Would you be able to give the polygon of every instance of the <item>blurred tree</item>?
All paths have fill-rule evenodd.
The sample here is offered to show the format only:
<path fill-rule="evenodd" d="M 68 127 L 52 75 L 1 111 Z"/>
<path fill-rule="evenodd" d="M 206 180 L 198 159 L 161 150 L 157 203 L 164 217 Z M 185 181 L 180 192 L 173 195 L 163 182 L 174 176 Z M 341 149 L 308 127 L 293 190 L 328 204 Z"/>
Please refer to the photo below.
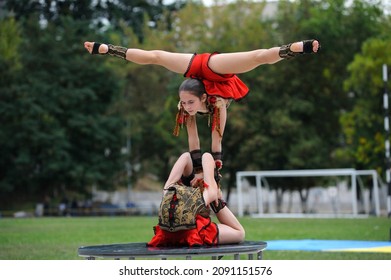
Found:
<path fill-rule="evenodd" d="M 11 18 L 0 19 L 0 104 L 0 120 L 1 124 L 0 135 L 0 151 L 2 155 L 0 158 L 0 193 L 5 193 L 13 191 L 13 186 L 7 177 L 9 160 L 13 157 L 13 153 L 14 145 L 12 140 L 16 133 L 12 121 L 15 117 L 13 102 L 16 103 L 13 99 L 15 95 L 15 87 L 21 81 L 17 79 L 21 70 L 21 65 L 19 49 L 22 41 L 21 30 L 14 18 L 10 17 Z"/>
<path fill-rule="evenodd" d="M 387 50 L 391 42 L 390 38 L 374 38 L 366 41 L 363 45 L 361 53 L 356 55 L 354 61 L 349 65 L 348 69 L 350 76 L 345 83 L 346 92 L 349 92 L 352 100 L 352 110 L 344 112 L 341 116 L 341 122 L 346 141 L 346 145 L 340 150 L 338 155 L 343 159 L 346 159 L 353 163 L 355 168 L 360 169 L 376 169 L 380 174 L 384 174 L 385 170 L 384 155 L 384 145 L 385 139 L 384 124 L 383 105 L 384 83 L 382 79 L 382 64 L 391 65 L 391 56 Z"/>
<path fill-rule="evenodd" d="M 43 28 L 33 15 L 25 23 L 23 31 L 23 40 L 18 48 L 22 67 L 11 81 L 2 81 L 7 87 L 7 82 L 12 82 L 11 86 L 1 96 L 2 101 L 1 108 L 2 116 L 1 120 L 5 125 L 2 129 L 1 146 L 7 151 L 2 158 L 2 181 L 0 190 L 2 202 L 13 203 L 9 198 L 10 192 L 22 199 L 26 197 L 38 197 L 45 194 L 52 195 L 67 190 L 72 190 L 88 192 L 90 187 L 95 184 L 104 189 L 115 186 L 113 179 L 119 171 L 123 163 L 120 151 L 123 144 L 121 132 L 123 123 L 118 114 L 109 111 L 112 100 L 117 96 L 120 89 L 120 82 L 98 61 L 90 61 L 84 58 L 88 55 L 82 48 L 82 36 L 88 33 L 84 23 L 74 21 L 69 18 L 62 18 L 61 28 L 50 24 Z"/>
<path fill-rule="evenodd" d="M 164 20 L 169 28 L 172 20 L 169 15 L 176 11 L 185 5 L 186 1 L 176 1 L 170 4 L 165 4 L 163 0 L 120 0 L 116 1 L 110 0 L 100 0 L 96 1 L 88 0 L 84 1 L 70 0 L 23 0 L 19 1 L 9 0 L 5 0 L 5 8 L 13 14 L 18 21 L 23 20 L 33 13 L 38 14 L 41 24 L 48 24 L 61 25 L 62 22 L 61 17 L 71 17 L 76 20 L 88 21 L 89 26 L 99 31 L 116 30 L 121 30 L 121 24 L 125 23 L 130 28 L 133 30 L 139 40 L 142 41 L 144 36 L 143 33 L 145 24 L 150 28 L 155 28 L 159 22 Z M 168 16 L 163 16 L 165 11 L 169 11 Z"/>

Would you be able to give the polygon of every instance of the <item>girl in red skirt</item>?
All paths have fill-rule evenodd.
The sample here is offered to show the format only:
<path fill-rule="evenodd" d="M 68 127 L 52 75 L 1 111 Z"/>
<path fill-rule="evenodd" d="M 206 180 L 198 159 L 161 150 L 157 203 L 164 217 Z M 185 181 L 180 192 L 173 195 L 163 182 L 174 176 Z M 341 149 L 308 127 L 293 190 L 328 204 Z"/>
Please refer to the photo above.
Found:
<path fill-rule="evenodd" d="M 228 53 L 205 53 L 201 54 L 185 53 L 176 53 L 159 50 L 144 50 L 91 42 L 84 42 L 85 48 L 92 54 L 112 55 L 134 63 L 143 65 L 152 64 L 162 66 L 173 72 L 182 74 L 191 80 L 184 81 L 179 90 L 180 99 L 174 134 L 178 136 L 180 127 L 185 125 L 188 131 L 189 149 L 193 158 L 195 169 L 201 169 L 196 164 L 200 162 L 201 153 L 197 130 L 195 122 L 195 114 L 200 113 L 209 115 L 212 132 L 211 151 L 219 171 L 222 166 L 222 141 L 227 115 L 227 108 L 231 100 L 239 100 L 245 97 L 249 91 L 247 87 L 236 75 L 250 71 L 261 65 L 277 63 L 283 59 L 289 59 L 302 54 L 317 53 L 320 48 L 320 43 L 316 40 L 305 40 L 277 47 L 240 52 Z"/>
<path fill-rule="evenodd" d="M 211 154 L 207 153 L 202 155 L 203 182 L 202 180 L 203 188 L 200 187 L 201 195 L 198 203 L 208 209 L 212 209 L 215 213 L 219 223 L 212 222 L 209 215 L 202 214 L 196 215 L 196 228 L 192 229 L 171 232 L 164 230 L 158 225 L 154 227 L 155 236 L 148 242 L 148 246 L 160 247 L 165 246 L 185 246 L 212 245 L 232 243 L 238 243 L 245 240 L 245 230 L 221 198 L 221 192 L 219 187 L 214 178 L 215 163 Z M 184 153 L 178 159 L 174 165 L 170 174 L 164 186 L 163 192 L 167 192 L 170 187 L 174 187 L 178 185 L 184 185 L 190 188 L 197 187 L 201 182 L 194 177 L 191 155 L 188 153 Z"/>

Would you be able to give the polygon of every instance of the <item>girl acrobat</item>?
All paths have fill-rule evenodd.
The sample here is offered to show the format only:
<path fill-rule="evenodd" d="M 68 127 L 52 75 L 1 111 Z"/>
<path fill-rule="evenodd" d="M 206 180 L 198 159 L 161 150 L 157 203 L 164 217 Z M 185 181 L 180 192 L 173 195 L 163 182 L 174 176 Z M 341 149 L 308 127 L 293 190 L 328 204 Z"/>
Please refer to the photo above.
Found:
<path fill-rule="evenodd" d="M 154 235 L 147 245 L 151 247 L 180 246 L 193 246 L 226 244 L 239 243 L 245 240 L 245 231 L 243 227 L 222 198 L 221 190 L 214 178 L 215 163 L 211 154 L 205 152 L 202 156 L 203 177 L 196 182 L 192 182 L 194 177 L 193 172 L 192 160 L 189 153 L 184 153 L 178 159 L 174 165 L 164 186 L 161 206 L 159 212 L 159 224 L 154 227 Z M 186 197 L 186 207 L 178 205 L 185 205 L 179 202 L 173 204 L 165 199 L 165 195 L 170 192 L 177 190 L 182 187 L 190 194 Z M 167 230 L 167 221 L 174 221 L 183 221 L 184 229 L 173 231 Z M 196 221 L 196 226 L 192 228 L 187 228 L 191 209 Z M 212 209 L 220 223 L 216 223 L 212 222 L 210 215 Z M 177 212 L 173 210 L 170 212 L 166 209 L 174 209 L 177 207 L 182 209 Z M 187 213 L 182 215 L 182 211 Z"/>
<path fill-rule="evenodd" d="M 159 65 L 173 72 L 182 74 L 188 79 L 183 82 L 179 89 L 180 102 L 178 107 L 179 111 L 176 120 L 176 127 L 174 134 L 178 134 L 180 125 L 186 125 L 188 133 L 189 145 L 189 150 L 194 160 L 193 164 L 196 171 L 200 166 L 201 152 L 195 120 L 197 113 L 205 113 L 210 115 L 212 130 L 211 152 L 215 160 L 218 169 L 222 168 L 222 139 L 227 118 L 227 107 L 231 100 L 237 101 L 245 97 L 249 91 L 248 87 L 238 78 L 237 74 L 245 73 L 265 64 L 273 64 L 285 59 L 290 59 L 303 54 L 317 53 L 320 48 L 319 40 L 311 39 L 274 47 L 241 52 L 223 53 L 178 53 L 161 50 L 145 50 L 86 41 L 83 45 L 89 53 L 115 56 L 140 65 Z"/>

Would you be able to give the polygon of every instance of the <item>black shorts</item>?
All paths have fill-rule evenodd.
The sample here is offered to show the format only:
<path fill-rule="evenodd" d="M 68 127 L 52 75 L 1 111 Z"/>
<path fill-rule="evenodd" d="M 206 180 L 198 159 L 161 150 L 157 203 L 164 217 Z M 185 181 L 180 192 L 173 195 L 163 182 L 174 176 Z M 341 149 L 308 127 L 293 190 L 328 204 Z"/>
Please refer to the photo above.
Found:
<path fill-rule="evenodd" d="M 191 182 L 194 178 L 195 176 L 193 172 L 191 175 L 187 176 L 186 177 L 182 175 L 181 180 L 182 184 L 187 186 L 191 186 Z"/>

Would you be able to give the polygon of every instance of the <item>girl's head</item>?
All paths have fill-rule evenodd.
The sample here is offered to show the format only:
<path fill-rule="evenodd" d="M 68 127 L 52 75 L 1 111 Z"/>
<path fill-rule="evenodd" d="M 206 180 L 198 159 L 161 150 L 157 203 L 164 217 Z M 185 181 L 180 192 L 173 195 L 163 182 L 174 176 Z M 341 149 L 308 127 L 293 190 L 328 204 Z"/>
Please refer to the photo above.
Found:
<path fill-rule="evenodd" d="M 200 80 L 196 79 L 187 79 L 179 86 L 179 91 L 180 103 L 184 110 L 190 115 L 195 115 L 199 111 L 204 111 L 206 108 L 206 104 L 207 94 L 205 93 L 205 89 L 203 84 Z"/>

